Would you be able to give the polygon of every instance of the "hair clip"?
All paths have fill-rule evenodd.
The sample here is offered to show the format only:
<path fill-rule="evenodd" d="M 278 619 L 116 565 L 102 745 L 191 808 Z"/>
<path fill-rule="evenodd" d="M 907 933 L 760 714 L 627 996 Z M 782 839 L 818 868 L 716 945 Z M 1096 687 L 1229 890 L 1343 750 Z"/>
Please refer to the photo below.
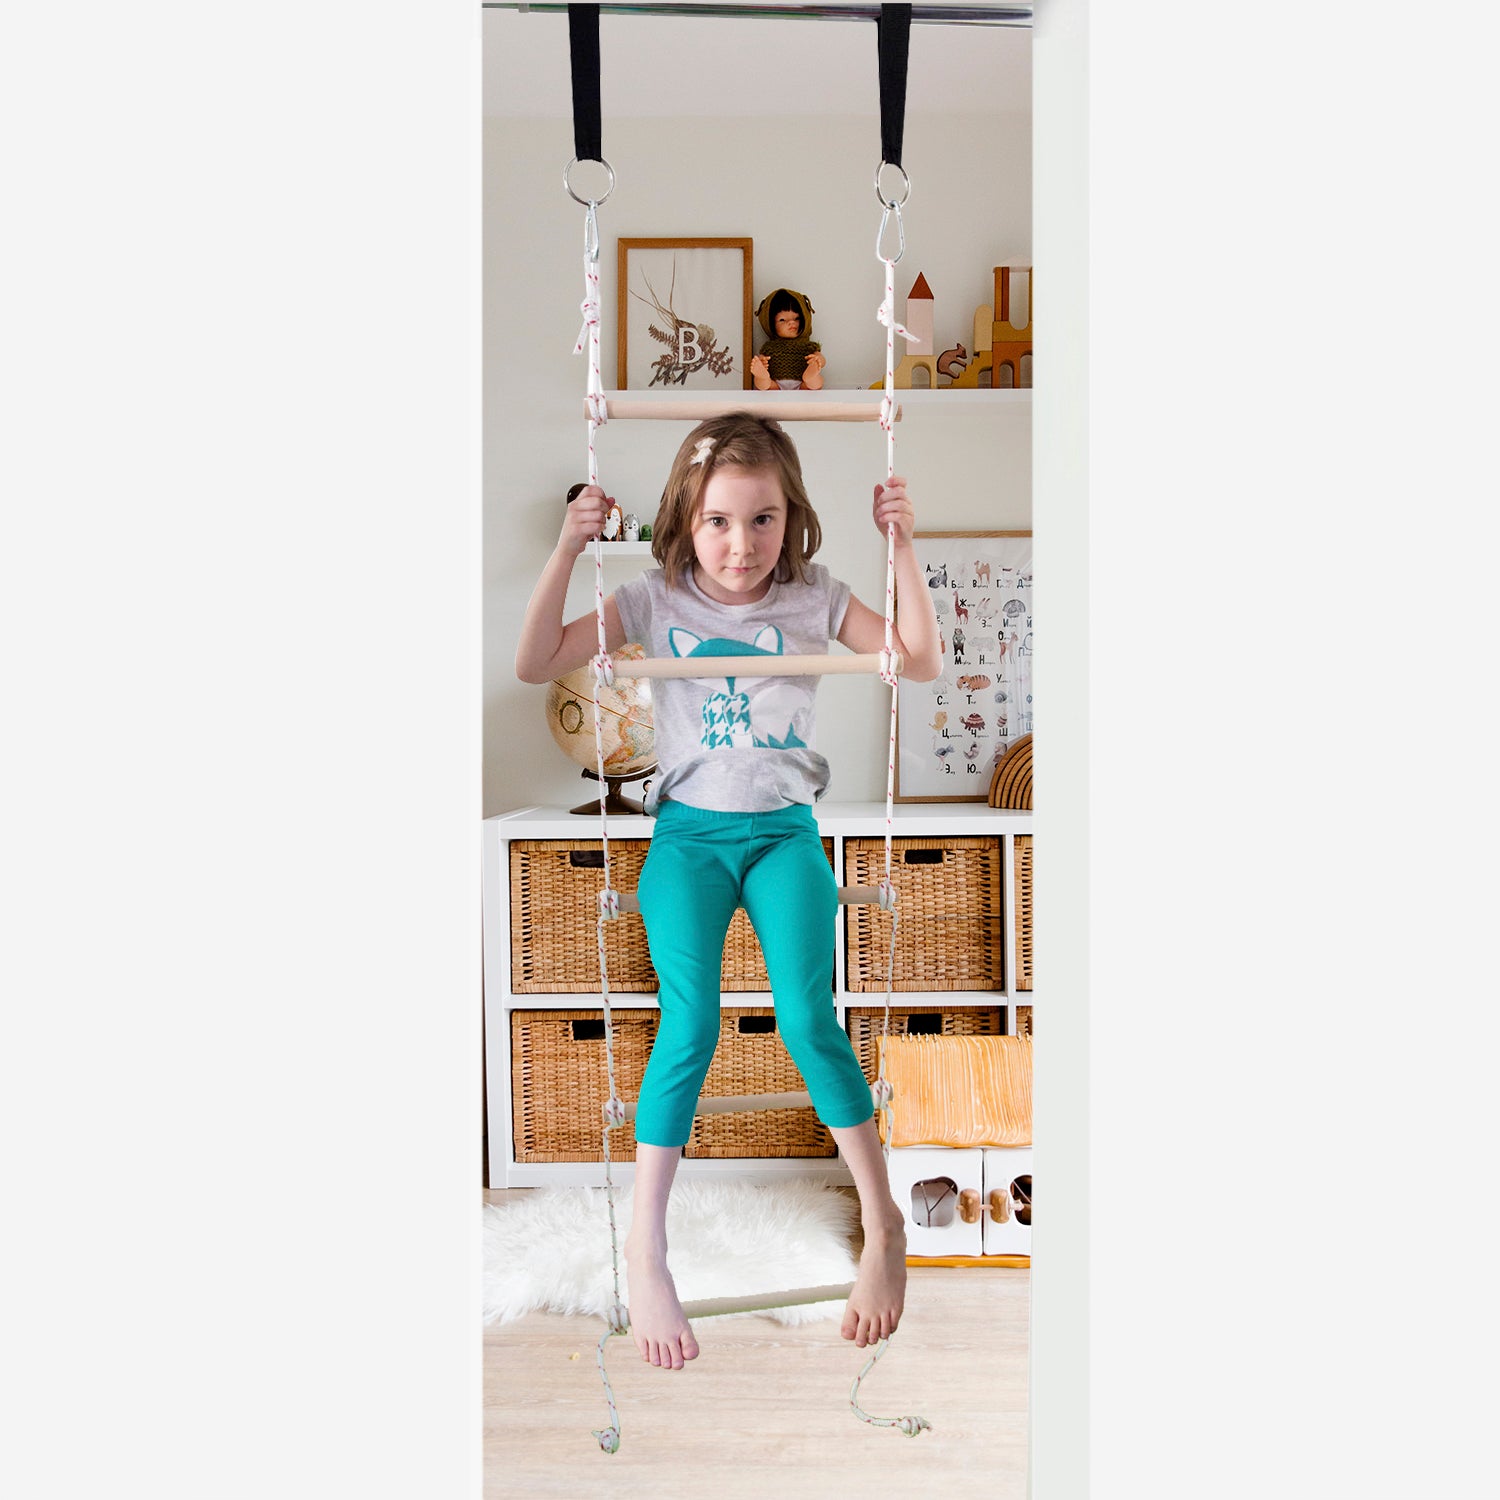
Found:
<path fill-rule="evenodd" d="M 693 457 L 690 461 L 690 466 L 696 466 L 705 462 L 709 457 L 715 444 L 715 439 L 711 437 L 705 437 L 697 442 Z"/>

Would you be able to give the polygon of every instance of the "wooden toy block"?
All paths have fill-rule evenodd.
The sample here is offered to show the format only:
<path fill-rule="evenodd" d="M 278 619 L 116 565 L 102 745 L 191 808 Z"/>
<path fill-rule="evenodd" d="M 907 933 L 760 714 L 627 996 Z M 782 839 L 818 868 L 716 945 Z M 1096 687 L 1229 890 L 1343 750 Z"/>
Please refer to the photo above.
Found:
<path fill-rule="evenodd" d="M 968 389 L 977 389 L 981 387 L 980 375 L 992 367 L 992 344 L 994 323 L 993 308 L 989 305 L 981 305 L 975 312 L 973 322 L 973 357 L 959 376 L 955 377 L 952 382 L 953 388 Z"/>
<path fill-rule="evenodd" d="M 921 354 L 906 354 L 895 366 L 893 372 L 894 388 L 906 390 L 924 388 L 913 384 L 913 372 L 920 368 L 928 373 L 928 386 L 936 390 L 938 383 L 938 355 L 931 353 Z M 883 389 L 884 377 L 870 384 L 870 389 Z"/>
<path fill-rule="evenodd" d="M 994 267 L 996 312 L 991 335 L 991 385 L 995 388 L 1023 388 L 1032 385 L 1030 368 L 1023 370 L 1022 359 L 1032 354 L 1032 336 L 1034 305 L 1034 269 L 1027 267 Z M 1012 270 L 1027 273 L 1027 322 L 1022 328 L 1014 324 L 1011 313 L 1011 274 Z M 1002 370 L 1009 371 L 1008 383 L 1000 378 Z"/>
<path fill-rule="evenodd" d="M 907 353 L 914 355 L 930 355 L 934 354 L 934 297 L 925 276 L 919 273 L 907 296 L 903 325 L 915 338 L 906 344 Z"/>

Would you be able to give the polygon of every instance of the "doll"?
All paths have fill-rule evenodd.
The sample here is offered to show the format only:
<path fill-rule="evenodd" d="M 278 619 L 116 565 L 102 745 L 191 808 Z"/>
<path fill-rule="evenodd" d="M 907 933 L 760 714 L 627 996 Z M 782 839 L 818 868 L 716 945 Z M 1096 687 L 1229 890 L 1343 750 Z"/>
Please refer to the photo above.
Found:
<path fill-rule="evenodd" d="M 749 366 L 756 389 L 823 389 L 822 370 L 826 364 L 820 344 L 810 338 L 813 307 L 805 295 L 787 288 L 779 288 L 763 299 L 757 310 L 757 318 L 768 337 Z"/>

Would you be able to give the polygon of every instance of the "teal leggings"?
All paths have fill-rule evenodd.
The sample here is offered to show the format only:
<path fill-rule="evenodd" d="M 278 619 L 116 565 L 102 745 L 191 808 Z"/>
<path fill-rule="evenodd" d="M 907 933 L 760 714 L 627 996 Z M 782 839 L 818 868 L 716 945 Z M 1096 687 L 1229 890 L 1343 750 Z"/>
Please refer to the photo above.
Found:
<path fill-rule="evenodd" d="M 640 1091 L 636 1122 L 638 1141 L 672 1149 L 688 1142 L 698 1098 L 719 1037 L 723 945 L 736 906 L 745 907 L 765 955 L 779 1033 L 805 1082 L 820 1121 L 832 1127 L 856 1126 L 873 1117 L 870 1087 L 836 1015 L 831 988 L 838 894 L 810 806 L 794 805 L 763 813 L 721 813 L 663 800 L 638 887 L 651 959 L 659 977 L 660 1022 Z"/>

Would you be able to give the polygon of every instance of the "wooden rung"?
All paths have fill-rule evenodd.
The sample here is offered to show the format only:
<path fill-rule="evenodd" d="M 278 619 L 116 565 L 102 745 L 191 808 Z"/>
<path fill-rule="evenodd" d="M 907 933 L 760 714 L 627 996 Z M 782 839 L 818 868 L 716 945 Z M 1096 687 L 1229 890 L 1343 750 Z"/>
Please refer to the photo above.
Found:
<path fill-rule="evenodd" d="M 700 1096 L 694 1112 L 698 1115 L 759 1112 L 774 1109 L 812 1107 L 810 1095 L 807 1091 L 733 1096 Z M 626 1119 L 635 1119 L 637 1106 L 633 1100 L 625 1103 Z"/>
<path fill-rule="evenodd" d="M 683 1303 L 683 1311 L 688 1319 L 693 1320 L 735 1313 L 761 1311 L 786 1307 L 807 1305 L 824 1301 L 847 1300 L 852 1293 L 854 1282 L 802 1289 L 755 1294 L 737 1298 L 731 1297 L 704 1299 Z"/>
<path fill-rule="evenodd" d="M 681 420 L 700 421 L 737 411 L 747 411 L 779 421 L 879 421 L 880 402 L 827 402 L 747 392 L 739 396 L 706 396 L 676 401 L 633 400 L 628 397 L 605 398 L 605 409 L 608 420 Z M 893 409 L 893 420 L 901 421 L 902 409 L 898 404 Z M 589 403 L 584 400 L 584 416 L 590 416 Z"/>
<path fill-rule="evenodd" d="M 655 658 L 614 662 L 615 678 L 708 678 L 790 676 L 854 675 L 878 673 L 881 665 L 881 653 L 782 656 L 711 656 Z M 893 669 L 899 675 L 904 668 L 903 657 L 893 652 Z"/>
<path fill-rule="evenodd" d="M 852 886 L 838 888 L 839 905 L 879 904 L 880 898 L 879 888 L 874 886 Z M 633 892 L 617 892 L 619 908 L 622 912 L 640 912 L 639 895 Z"/>

